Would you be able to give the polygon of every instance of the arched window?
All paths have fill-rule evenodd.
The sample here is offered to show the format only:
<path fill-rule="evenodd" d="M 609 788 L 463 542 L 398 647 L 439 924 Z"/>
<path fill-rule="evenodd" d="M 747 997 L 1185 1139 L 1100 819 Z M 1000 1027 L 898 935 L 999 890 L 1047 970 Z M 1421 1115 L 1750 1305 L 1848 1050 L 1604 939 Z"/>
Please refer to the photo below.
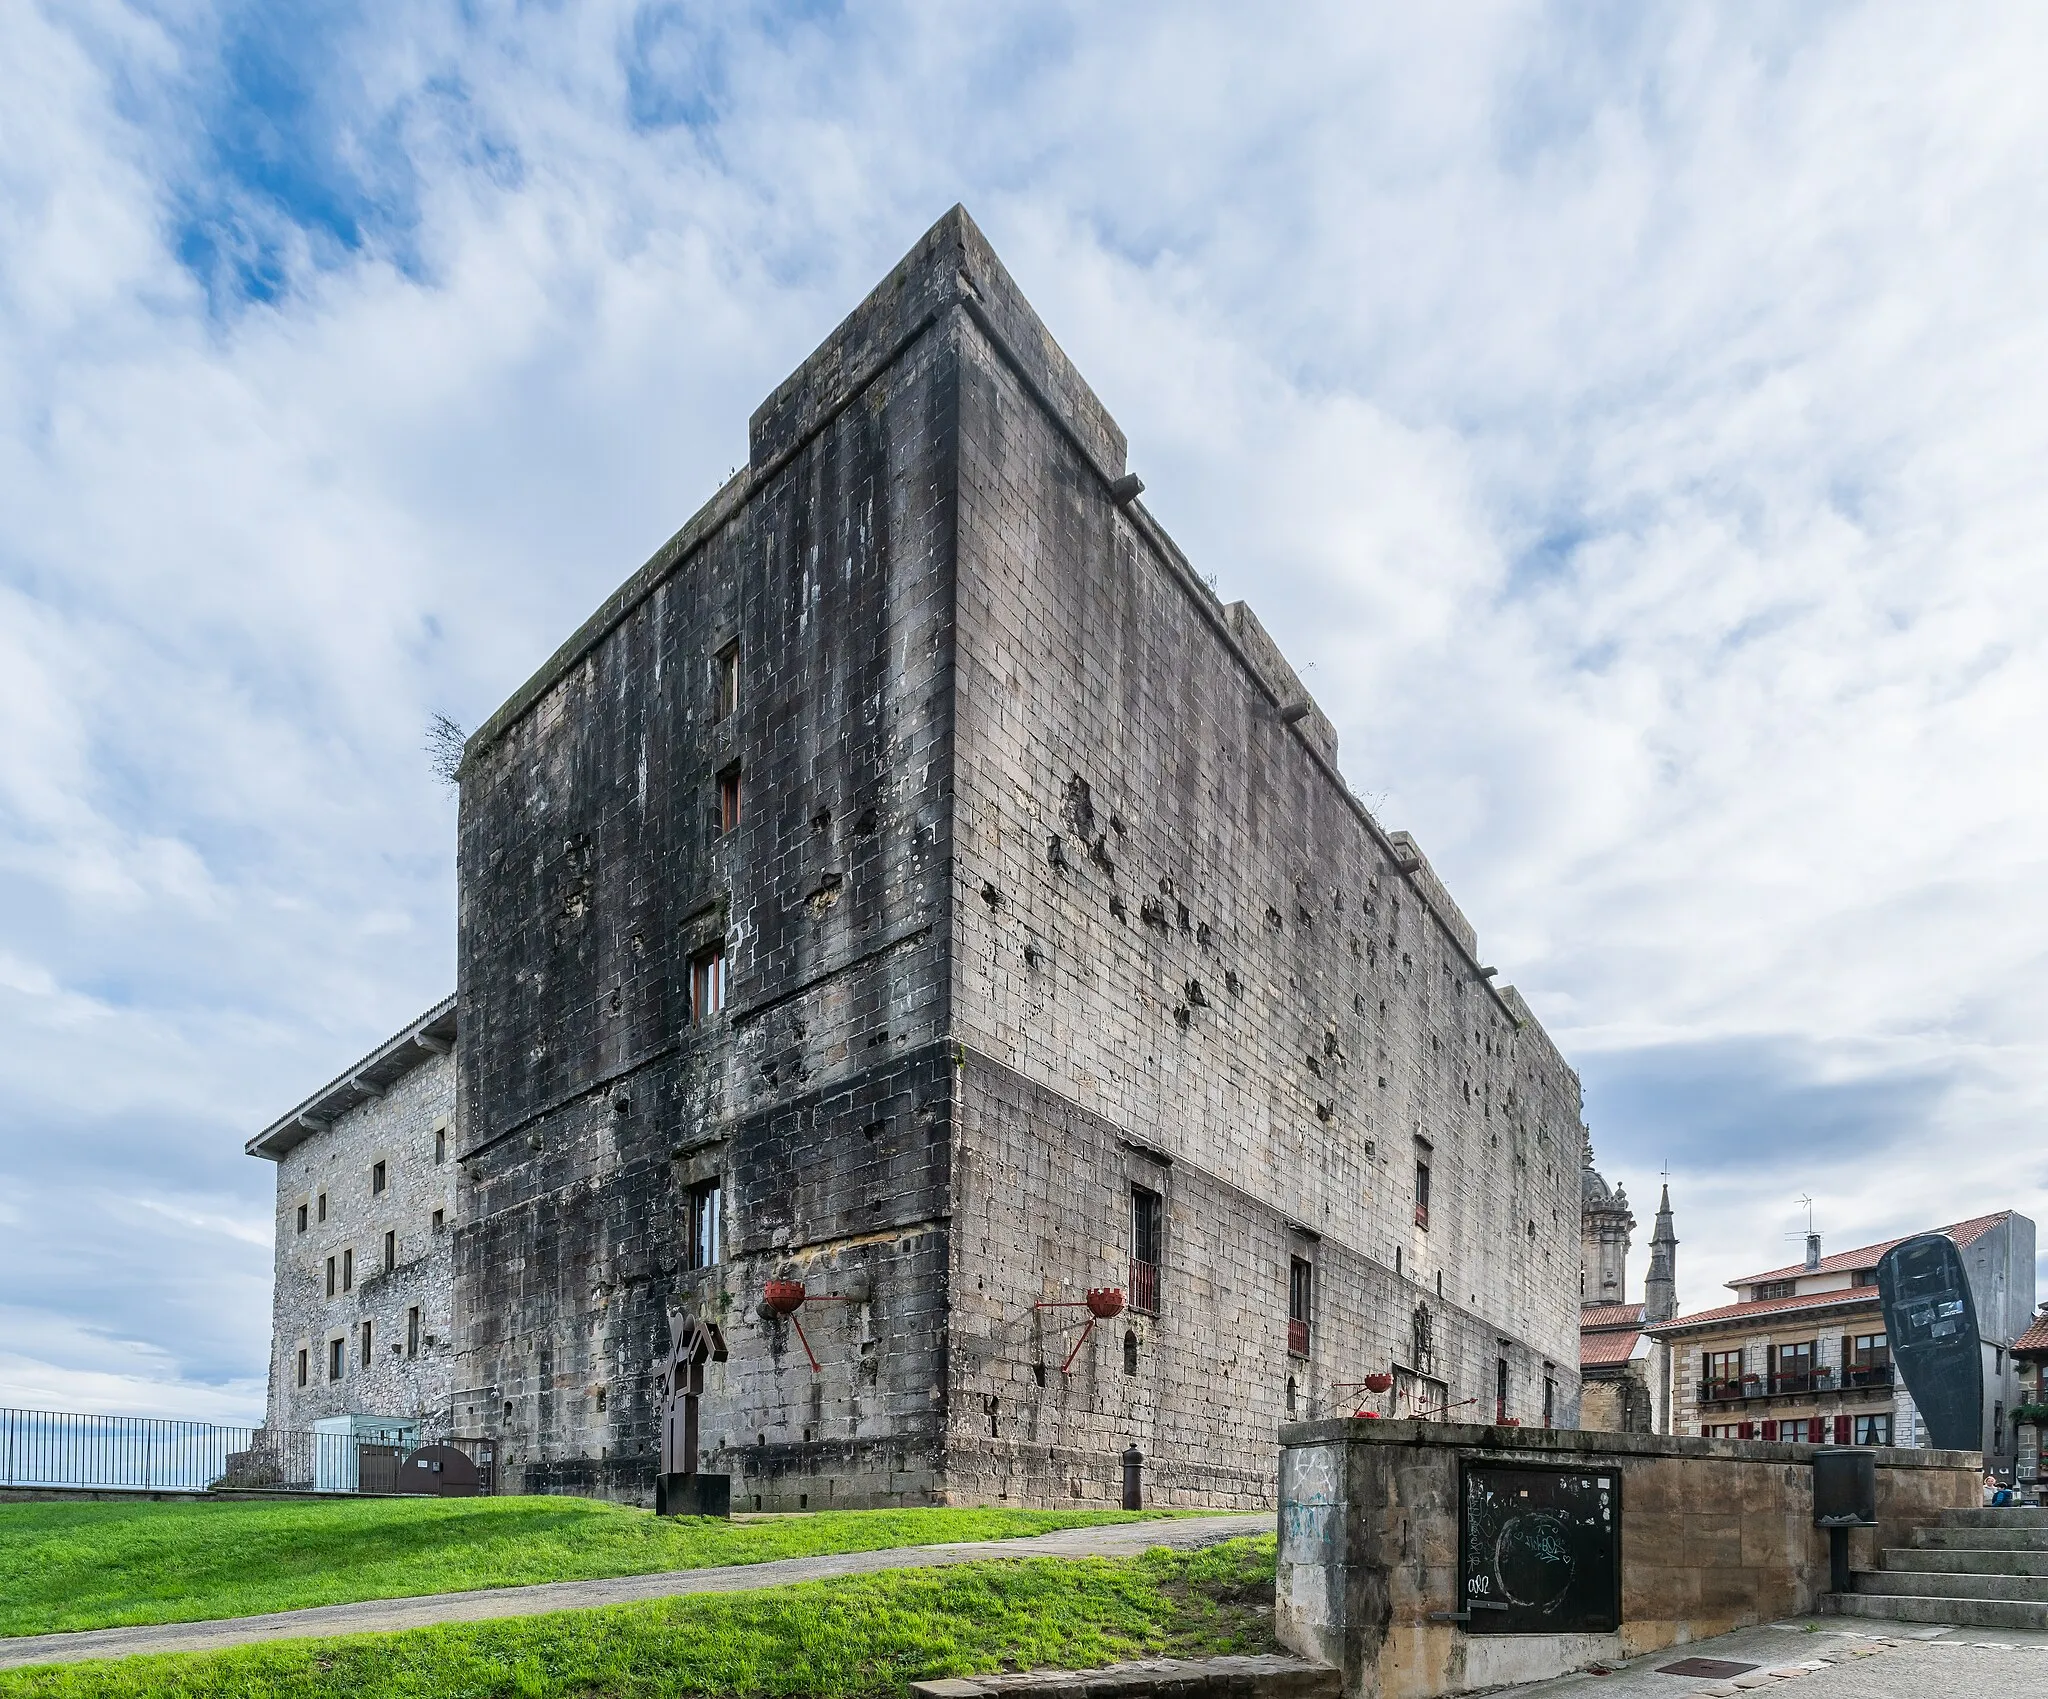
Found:
<path fill-rule="evenodd" d="M 1134 1375 L 1138 1368 L 1138 1341 L 1134 1330 L 1127 1330 L 1123 1342 L 1123 1370 L 1128 1375 Z"/>
<path fill-rule="evenodd" d="M 1286 1412 L 1291 1418 L 1297 1414 L 1297 1382 L 1291 1375 L 1286 1382 Z"/>

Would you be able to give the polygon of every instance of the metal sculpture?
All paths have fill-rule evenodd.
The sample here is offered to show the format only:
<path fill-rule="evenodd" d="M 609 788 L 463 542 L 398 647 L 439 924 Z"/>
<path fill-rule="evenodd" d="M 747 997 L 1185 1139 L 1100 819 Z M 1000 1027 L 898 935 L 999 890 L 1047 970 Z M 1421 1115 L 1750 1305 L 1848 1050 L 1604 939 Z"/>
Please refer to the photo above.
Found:
<path fill-rule="evenodd" d="M 1983 1351 L 1967 1272 L 1955 1244 L 1943 1234 L 1929 1232 L 1901 1241 L 1880 1258 L 1877 1274 L 1891 1356 L 1920 1413 L 1934 1448 L 1977 1451 L 1983 1449 Z"/>
<path fill-rule="evenodd" d="M 684 1509 L 697 1514 L 724 1514 L 729 1504 L 729 1478 L 699 1476 L 699 1403 L 703 1391 L 705 1363 L 727 1361 L 728 1351 L 719 1329 L 690 1312 L 670 1311 L 668 1317 L 671 1339 L 668 1353 L 657 1370 L 654 1383 L 659 1399 L 660 1467 L 656 1485 L 657 1513 L 675 1514 Z M 705 1491 L 714 1479 L 725 1491 Z"/>

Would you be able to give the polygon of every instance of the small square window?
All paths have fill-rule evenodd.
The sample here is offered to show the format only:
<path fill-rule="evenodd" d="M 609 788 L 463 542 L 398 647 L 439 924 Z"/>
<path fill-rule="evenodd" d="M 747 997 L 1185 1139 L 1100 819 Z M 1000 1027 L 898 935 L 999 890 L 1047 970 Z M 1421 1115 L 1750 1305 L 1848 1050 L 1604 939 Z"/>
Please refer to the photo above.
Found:
<path fill-rule="evenodd" d="M 436 1233 L 443 1232 L 445 1225 L 445 1212 L 441 1209 L 435 1209 L 432 1214 L 432 1230 Z"/>
<path fill-rule="evenodd" d="M 336 1336 L 329 1343 L 328 1378 L 330 1382 L 337 1382 L 343 1379 L 345 1360 L 345 1339 Z"/>
<path fill-rule="evenodd" d="M 305 1387 L 308 1383 L 309 1361 L 309 1351 L 305 1348 L 299 1348 L 296 1353 L 296 1379 L 298 1387 Z"/>
<path fill-rule="evenodd" d="M 704 1025 L 725 1007 L 728 989 L 728 974 L 723 940 L 694 955 L 691 961 L 691 1008 L 693 1024 Z"/>
<path fill-rule="evenodd" d="M 721 772 L 717 777 L 719 833 L 722 837 L 736 831 L 741 821 L 742 807 L 741 768 L 735 764 Z"/>
<path fill-rule="evenodd" d="M 328 1218 L 328 1204 L 327 1195 L 323 1192 L 317 1197 L 317 1221 L 324 1223 Z"/>
<path fill-rule="evenodd" d="M 371 1188 L 374 1195 L 383 1193 L 387 1186 L 387 1164 L 381 1160 L 373 1164 L 371 1172 Z"/>
<path fill-rule="evenodd" d="M 296 1208 L 296 1231 L 302 1234 L 307 1231 L 309 1210 L 307 1203 L 301 1202 Z"/>
<path fill-rule="evenodd" d="M 388 1273 L 396 1268 L 396 1237 L 395 1230 L 387 1230 L 384 1236 L 384 1269 Z"/>
<path fill-rule="evenodd" d="M 345 1249 L 342 1253 L 341 1288 L 344 1293 L 353 1289 L 353 1249 Z"/>
<path fill-rule="evenodd" d="M 738 643 L 734 642 L 722 647 L 713 658 L 713 720 L 725 718 L 736 712 L 739 705 L 740 681 L 740 660 Z"/>

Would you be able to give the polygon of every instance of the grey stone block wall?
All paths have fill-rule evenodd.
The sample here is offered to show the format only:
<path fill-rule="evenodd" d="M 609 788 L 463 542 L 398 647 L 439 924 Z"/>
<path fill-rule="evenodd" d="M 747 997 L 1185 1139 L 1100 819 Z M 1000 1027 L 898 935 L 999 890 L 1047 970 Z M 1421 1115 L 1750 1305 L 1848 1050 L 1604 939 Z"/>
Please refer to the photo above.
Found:
<path fill-rule="evenodd" d="M 1413 1352 L 1415 1309 L 1431 1313 L 1427 1371 L 1489 1404 L 1502 1349 L 1529 1414 L 1549 1360 L 1564 1421 L 1575 1407 L 1577 1083 L 1511 991 L 1496 993 L 1471 957 L 1470 930 L 1411 850 L 1380 835 L 1334 772 L 1335 735 L 1247 608 L 1223 609 L 1142 513 L 1111 500 L 1124 439 L 962 213 L 943 220 L 753 418 L 750 463 L 473 738 L 463 770 L 460 840 L 461 1190 L 453 1268 L 460 1346 L 454 1419 L 497 1433 L 507 1487 L 647 1497 L 655 1452 L 649 1377 L 675 1307 L 717 1322 L 731 1353 L 707 1378 L 702 1463 L 733 1473 L 736 1505 L 1108 1499 L 1128 1440 L 1151 1447 L 1155 1488 L 1183 1502 L 1267 1503 L 1289 1378 L 1300 1410 L 1332 1408 L 1340 1386 Z M 1100 1328 L 1069 1376 L 1058 1374 L 1059 1313 L 1033 1303 L 1128 1280 L 1129 1184 L 1158 1167 L 1169 1203 L 1167 1289 L 1158 1317 Z M 687 1267 L 689 1188 L 716 1177 L 725 1201 L 725 1255 L 713 1269 Z M 1288 1257 L 1313 1260 L 1321 1293 L 1310 1351 L 1286 1353 Z M 846 1298 L 799 1312 L 820 1367 L 759 1303 L 770 1277 Z M 722 938 L 731 972 L 727 1007 L 692 1021 L 691 958 Z M 745 802 L 737 831 L 713 830 L 718 774 L 738 764 Z M 738 644 L 740 709 L 714 712 L 715 657 Z M 1414 1222 L 1416 1138 L 1429 1140 L 1434 1191 L 1428 1228 Z"/>
<path fill-rule="evenodd" d="M 347 1413 L 415 1418 L 436 1437 L 448 1432 L 454 1358 L 451 1249 L 456 1205 L 455 1063 L 451 1056 L 422 1054 L 422 1060 L 379 1097 L 355 1106 L 288 1152 L 277 1162 L 272 1349 L 266 1422 L 270 1427 L 302 1432 L 318 1419 Z M 328 1376 L 328 1345 L 335 1339 L 343 1343 L 343 1375 L 337 1382 Z M 408 1309 L 420 1310 L 419 1354 L 408 1356 Z M 339 1291 L 340 1258 L 352 1252 L 352 1289 Z M 396 1268 L 383 1268 L 385 1232 L 396 1233 Z M 372 1192 L 372 1167 L 386 1163 L 387 1189 Z M 337 1293 L 326 1293 L 326 1262 L 337 1260 Z M 298 1351 L 307 1351 L 307 1385 L 297 1384 Z M 371 1358 L 364 1364 L 361 1334 L 371 1328 Z M 444 1161 L 435 1163 L 436 1130 L 443 1132 Z M 299 1205 L 306 1205 L 307 1229 L 296 1226 Z"/>

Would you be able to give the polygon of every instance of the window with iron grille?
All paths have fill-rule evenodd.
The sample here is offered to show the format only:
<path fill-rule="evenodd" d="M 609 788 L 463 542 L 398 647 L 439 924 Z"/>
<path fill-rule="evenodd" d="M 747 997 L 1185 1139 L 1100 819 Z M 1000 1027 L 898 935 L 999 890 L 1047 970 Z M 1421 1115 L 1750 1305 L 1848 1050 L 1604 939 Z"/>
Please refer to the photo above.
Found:
<path fill-rule="evenodd" d="M 1290 1258 L 1289 1286 L 1288 1350 L 1294 1355 L 1305 1356 L 1309 1354 L 1311 1336 L 1313 1269 L 1311 1263 L 1303 1257 Z"/>
<path fill-rule="evenodd" d="M 1134 1185 L 1131 1190 L 1131 1307 L 1143 1313 L 1157 1313 L 1159 1299 L 1159 1276 L 1163 1253 L 1163 1200 L 1159 1193 Z"/>

